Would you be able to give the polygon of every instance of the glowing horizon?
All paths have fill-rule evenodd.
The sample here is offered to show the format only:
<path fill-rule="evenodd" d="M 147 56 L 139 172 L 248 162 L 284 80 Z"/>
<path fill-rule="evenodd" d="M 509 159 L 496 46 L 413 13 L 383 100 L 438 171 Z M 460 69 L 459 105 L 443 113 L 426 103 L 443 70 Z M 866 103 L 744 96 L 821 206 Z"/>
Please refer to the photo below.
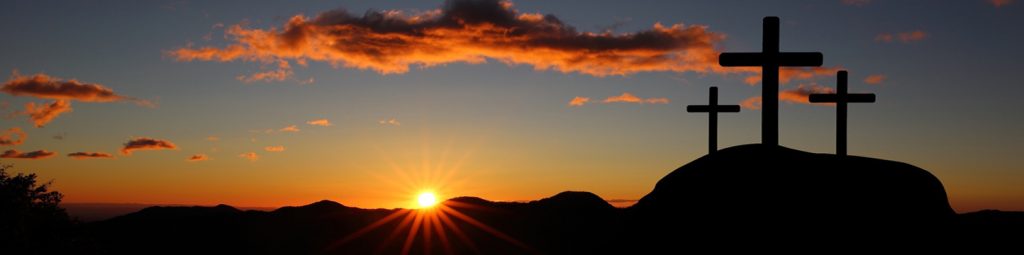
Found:
<path fill-rule="evenodd" d="M 746 3 L 747 9 L 720 2 L 580 3 L 569 1 L 460 1 L 328 2 L 307 0 L 239 5 L 220 2 L 50 2 L 46 0 L 0 4 L 1 24 L 12 40 L 0 41 L 0 73 L 0 107 L 9 118 L 0 119 L 0 163 L 13 165 L 16 172 L 36 173 L 65 195 L 63 203 L 130 203 L 274 207 L 304 205 L 325 199 L 360 208 L 419 208 L 420 192 L 431 191 L 439 205 L 453 197 L 472 196 L 494 201 L 533 201 L 568 191 L 589 191 L 620 207 L 645 196 L 666 174 L 706 153 L 706 116 L 685 113 L 685 105 L 707 103 L 707 87 L 720 87 L 719 103 L 743 105 L 743 111 L 719 120 L 719 148 L 760 142 L 760 78 L 757 68 L 723 68 L 717 64 L 717 52 L 760 51 L 762 17 L 781 16 L 782 50 L 820 51 L 825 55 L 823 67 L 780 71 L 780 145 L 809 152 L 833 153 L 835 107 L 805 104 L 807 94 L 833 91 L 836 69 L 850 70 L 850 93 L 877 93 L 879 102 L 849 109 L 849 154 L 910 163 L 929 171 L 942 180 L 952 205 L 959 213 L 987 209 L 1024 211 L 1024 159 L 1014 153 L 1023 147 L 1024 103 L 1016 97 L 1024 92 L 1014 71 L 1024 67 L 1015 55 L 1024 39 L 1013 25 L 1024 23 L 1021 3 L 978 1 L 932 4 L 928 13 L 907 11 L 919 8 L 913 3 L 870 1 L 825 1 L 809 3 Z"/>

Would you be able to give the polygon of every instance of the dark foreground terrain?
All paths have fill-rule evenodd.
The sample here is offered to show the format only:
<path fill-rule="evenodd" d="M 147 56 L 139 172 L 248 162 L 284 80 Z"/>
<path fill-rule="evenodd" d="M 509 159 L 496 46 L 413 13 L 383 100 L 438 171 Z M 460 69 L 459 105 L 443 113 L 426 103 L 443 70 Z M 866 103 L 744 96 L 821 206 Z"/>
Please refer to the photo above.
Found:
<path fill-rule="evenodd" d="M 950 207 L 941 182 L 927 171 L 907 164 L 868 158 L 813 154 L 780 147 L 745 145 L 726 149 L 679 167 L 658 182 L 653 191 L 630 208 L 616 208 L 589 192 L 564 192 L 548 198 L 526 203 L 493 202 L 473 197 L 454 198 L 431 210 L 358 209 L 327 200 L 299 207 L 286 207 L 271 211 L 244 211 L 225 205 L 210 207 L 152 207 L 130 214 L 80 226 L 71 253 L 122 254 L 572 254 L 619 254 L 680 253 L 711 248 L 722 250 L 790 249 L 824 246 L 835 250 L 892 245 L 921 249 L 996 247 L 1020 250 L 1018 243 L 1024 238 L 1024 212 L 984 211 L 957 215 Z"/>

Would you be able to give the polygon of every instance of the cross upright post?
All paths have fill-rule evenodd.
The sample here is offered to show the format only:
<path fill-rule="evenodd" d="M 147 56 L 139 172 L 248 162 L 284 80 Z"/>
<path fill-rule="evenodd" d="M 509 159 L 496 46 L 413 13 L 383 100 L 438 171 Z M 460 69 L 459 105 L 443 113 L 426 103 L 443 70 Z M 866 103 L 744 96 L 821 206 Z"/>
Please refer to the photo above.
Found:
<path fill-rule="evenodd" d="M 779 45 L 779 17 L 764 17 L 763 24 L 762 52 L 732 53 L 722 53 L 719 57 L 719 65 L 727 67 L 754 66 L 761 67 L 762 81 L 762 144 L 778 146 L 778 110 L 779 68 L 783 66 L 821 66 L 823 62 L 823 55 L 819 52 L 780 52 Z"/>
<path fill-rule="evenodd" d="M 810 94 L 808 98 L 811 103 L 836 103 L 837 118 L 836 131 L 837 131 L 836 138 L 836 154 L 840 156 L 847 156 L 847 119 L 848 103 L 875 103 L 875 94 L 870 93 L 856 94 L 849 94 L 847 85 L 848 75 L 847 71 L 844 70 L 837 73 L 837 90 L 835 94 Z"/>
<path fill-rule="evenodd" d="M 717 118 L 719 112 L 740 112 L 740 105 L 718 105 L 718 87 L 711 86 L 709 94 L 709 105 L 691 105 L 687 106 L 687 112 L 705 112 L 709 114 L 709 155 L 717 151 Z"/>

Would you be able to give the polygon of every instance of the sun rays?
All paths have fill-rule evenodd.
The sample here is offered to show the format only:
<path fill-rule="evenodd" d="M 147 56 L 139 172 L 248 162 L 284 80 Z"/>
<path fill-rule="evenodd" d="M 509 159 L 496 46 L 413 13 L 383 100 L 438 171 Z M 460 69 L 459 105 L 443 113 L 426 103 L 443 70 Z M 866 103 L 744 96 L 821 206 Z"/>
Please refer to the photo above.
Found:
<path fill-rule="evenodd" d="M 328 252 L 339 250 L 358 241 L 363 236 L 387 233 L 382 242 L 376 244 L 378 253 L 401 246 L 401 254 L 420 253 L 415 249 L 422 249 L 423 253 L 435 251 L 445 254 L 457 254 L 456 244 L 460 249 L 479 253 L 478 246 L 466 231 L 481 231 L 526 251 L 532 250 L 519 240 L 467 214 L 474 210 L 484 210 L 485 208 L 469 203 L 446 199 L 458 194 L 472 194 L 465 185 L 470 182 L 458 174 L 474 150 L 468 150 L 454 158 L 452 142 L 439 149 L 430 147 L 425 137 L 420 153 L 420 160 L 414 161 L 407 160 L 405 166 L 392 159 L 395 155 L 378 150 L 383 160 L 387 162 L 393 175 L 376 175 L 378 180 L 391 188 L 383 189 L 391 197 L 408 201 L 405 207 L 414 209 L 396 209 L 391 213 L 334 242 L 326 248 Z M 440 151 L 436 158 L 431 156 L 433 151 Z"/>

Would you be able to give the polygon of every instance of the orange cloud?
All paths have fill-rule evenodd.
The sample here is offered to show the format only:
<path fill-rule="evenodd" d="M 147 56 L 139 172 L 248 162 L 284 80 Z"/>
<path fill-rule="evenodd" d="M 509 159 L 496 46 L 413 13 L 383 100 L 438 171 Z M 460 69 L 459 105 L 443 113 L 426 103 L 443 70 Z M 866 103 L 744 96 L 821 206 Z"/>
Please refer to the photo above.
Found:
<path fill-rule="evenodd" d="M 67 156 L 75 159 L 84 159 L 105 158 L 113 158 L 113 155 L 108 153 L 98 152 L 76 152 L 68 154 L 67 155 Z"/>
<path fill-rule="evenodd" d="M 318 119 L 316 120 L 307 121 L 306 123 L 310 125 L 319 126 L 323 126 L 325 127 L 334 125 L 327 119 Z"/>
<path fill-rule="evenodd" d="M 1011 4 L 1014 1 L 1010 0 L 988 0 L 988 2 L 997 8 Z"/>
<path fill-rule="evenodd" d="M 177 149 L 176 145 L 169 141 L 149 138 L 145 137 L 141 137 L 139 138 L 135 138 L 131 140 L 124 144 L 123 148 L 121 149 L 121 153 L 125 155 L 131 155 L 132 151 L 137 150 L 154 150 L 173 149 Z"/>
<path fill-rule="evenodd" d="M 264 149 L 269 152 L 281 152 L 285 150 L 285 147 L 283 146 L 266 146 Z"/>
<path fill-rule="evenodd" d="M 20 152 L 16 150 L 8 150 L 0 154 L 0 158 L 25 159 L 42 159 L 52 157 L 57 153 L 44 150 L 40 150 L 27 152 Z"/>
<path fill-rule="evenodd" d="M 247 80 L 278 80 L 291 75 L 291 66 L 281 62 L 294 62 L 301 65 L 310 61 L 322 62 L 338 67 L 372 70 L 382 74 L 396 74 L 408 72 L 411 66 L 430 67 L 452 63 L 478 64 L 493 60 L 510 65 L 528 65 L 537 70 L 552 70 L 565 73 L 580 73 L 595 76 L 626 75 L 642 72 L 667 71 L 671 72 L 726 73 L 751 72 L 754 68 L 723 68 L 717 64 L 719 52 L 713 46 L 724 39 L 724 35 L 709 31 L 705 26 L 676 24 L 670 25 L 654 24 L 650 29 L 625 34 L 581 32 L 552 15 L 521 13 L 513 8 L 511 2 L 495 0 L 475 1 L 452 0 L 440 9 L 411 14 L 400 11 L 369 11 L 360 17 L 341 10 L 328 11 L 311 18 L 301 15 L 292 16 L 282 27 L 263 29 L 232 25 L 225 32 L 230 44 L 223 47 L 185 47 L 172 50 L 167 53 L 179 61 L 207 61 L 228 62 L 236 60 L 261 63 L 266 66 L 277 64 L 277 70 L 242 77 Z"/>
<path fill-rule="evenodd" d="M 285 127 L 278 130 L 278 131 L 285 132 L 298 132 L 300 131 L 297 127 L 296 125 L 291 125 L 286 127 Z"/>
<path fill-rule="evenodd" d="M 887 77 L 884 75 L 878 74 L 874 74 L 876 75 L 870 75 L 865 78 L 864 81 L 866 84 L 870 84 L 874 85 L 881 84 Z"/>
<path fill-rule="evenodd" d="M 9 146 L 18 145 L 22 144 L 27 137 L 26 133 L 22 131 L 19 127 L 13 127 L 0 134 L 0 146 Z"/>
<path fill-rule="evenodd" d="M 259 159 L 259 156 L 254 152 L 248 152 L 246 153 L 240 154 L 239 157 L 247 159 L 251 161 L 255 161 Z"/>
<path fill-rule="evenodd" d="M 623 92 L 621 95 L 613 96 L 606 98 L 602 103 L 615 103 L 619 102 L 626 103 L 633 103 L 642 104 L 646 103 L 651 104 L 666 104 L 670 102 L 670 100 L 666 98 L 648 98 L 644 99 L 627 92 Z"/>
<path fill-rule="evenodd" d="M 574 97 L 568 104 L 568 106 L 574 106 L 579 107 L 577 106 L 582 106 L 590 101 L 590 98 L 588 97 L 584 97 L 576 96 L 578 97 Z"/>
<path fill-rule="evenodd" d="M 147 106 L 153 106 L 152 102 L 123 96 L 115 93 L 110 89 L 99 84 L 83 83 L 73 79 L 64 81 L 41 73 L 30 76 L 23 76 L 14 71 L 13 78 L 4 83 L 0 87 L 0 91 L 16 96 L 28 96 L 45 99 L 66 100 L 75 100 L 83 102 L 105 102 L 128 101 Z"/>
<path fill-rule="evenodd" d="M 220 138 L 216 136 L 209 136 L 205 138 L 207 139 L 205 140 L 213 142 L 221 140 L 220 139 Z"/>
<path fill-rule="evenodd" d="M 880 34 L 876 36 L 875 41 L 882 42 L 893 42 L 894 40 L 898 40 L 903 43 L 910 43 L 923 40 L 927 37 L 927 33 L 921 30 L 917 30 L 913 31 L 905 32 L 900 32 L 895 34 L 887 33 Z"/>
<path fill-rule="evenodd" d="M 810 94 L 816 94 L 835 93 L 834 89 L 828 87 L 820 86 L 816 84 L 812 84 L 808 85 L 800 84 L 797 88 L 785 90 L 779 92 L 779 101 L 784 102 L 802 104 L 811 104 L 808 98 Z M 740 103 L 741 107 L 754 110 L 761 110 L 762 100 L 761 96 L 755 96 L 744 100 Z"/>
<path fill-rule="evenodd" d="M 210 159 L 207 155 L 203 154 L 195 154 L 191 156 L 185 160 L 189 162 L 194 162 L 205 161 Z"/>
<path fill-rule="evenodd" d="M 391 118 L 387 120 L 381 120 L 377 122 L 382 125 L 399 126 L 402 124 L 394 118 Z"/>
<path fill-rule="evenodd" d="M 26 110 L 20 114 L 28 115 L 35 127 L 41 127 L 48 123 L 61 114 L 72 111 L 69 100 L 57 100 L 49 104 L 37 104 L 33 102 L 30 102 L 25 105 Z"/>
<path fill-rule="evenodd" d="M 248 83 L 256 81 L 282 81 L 292 76 L 293 72 L 288 61 L 283 60 L 279 60 L 277 64 L 277 69 L 264 71 L 255 73 L 250 75 L 245 75 L 237 76 L 236 79 Z"/>
<path fill-rule="evenodd" d="M 821 77 L 827 77 L 835 75 L 836 72 L 842 69 L 841 67 L 815 67 L 803 68 L 785 67 L 779 69 L 779 84 L 786 84 L 795 80 L 810 80 Z M 744 79 L 744 82 L 749 85 L 755 85 L 761 82 L 761 75 L 759 69 L 756 74 L 748 76 Z"/>

